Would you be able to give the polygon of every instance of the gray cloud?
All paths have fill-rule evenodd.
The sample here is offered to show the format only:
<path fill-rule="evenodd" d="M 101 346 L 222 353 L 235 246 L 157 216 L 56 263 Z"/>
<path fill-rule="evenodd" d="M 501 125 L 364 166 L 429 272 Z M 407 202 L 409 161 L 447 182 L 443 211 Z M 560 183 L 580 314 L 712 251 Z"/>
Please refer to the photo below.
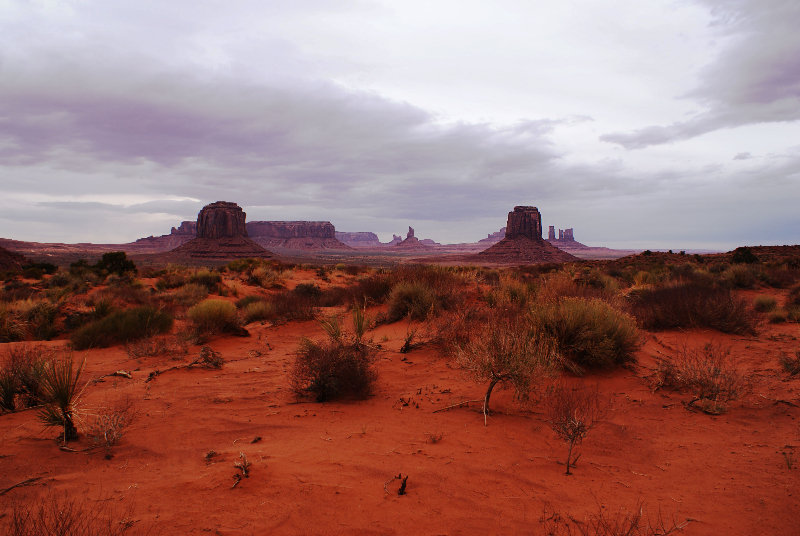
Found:
<path fill-rule="evenodd" d="M 615 132 L 602 135 L 600 140 L 618 144 L 628 149 L 636 149 L 688 139 L 720 129 L 758 123 L 795 121 L 800 119 L 800 31 L 800 3 L 793 0 L 736 0 L 700 0 L 715 17 L 713 27 L 727 45 L 716 59 L 703 70 L 698 87 L 681 97 L 698 101 L 707 110 L 687 120 L 676 122 L 666 126 L 649 126 L 629 132 Z"/>

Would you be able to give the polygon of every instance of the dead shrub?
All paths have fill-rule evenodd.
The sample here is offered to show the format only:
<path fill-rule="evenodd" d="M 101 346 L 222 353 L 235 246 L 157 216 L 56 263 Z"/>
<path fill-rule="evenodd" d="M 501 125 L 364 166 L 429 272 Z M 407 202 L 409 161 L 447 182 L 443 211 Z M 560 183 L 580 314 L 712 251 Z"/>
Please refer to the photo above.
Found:
<path fill-rule="evenodd" d="M 687 283 L 672 284 L 663 287 L 638 289 L 628 295 L 628 308 L 645 329 L 655 331 L 680 328 L 708 327 L 725 333 L 744 334 L 753 333 L 754 315 L 746 300 L 735 297 L 730 290 L 709 284 L 705 282 L 692 281 Z"/>
<path fill-rule="evenodd" d="M 91 416 L 85 433 L 87 438 L 95 445 L 105 448 L 107 452 L 106 457 L 111 458 L 111 448 L 117 445 L 121 439 L 126 433 L 128 428 L 135 420 L 138 414 L 133 398 L 127 397 L 112 403 L 107 403 L 102 406 Z"/>
<path fill-rule="evenodd" d="M 699 347 L 692 348 L 685 344 L 678 349 L 674 358 L 659 358 L 650 380 L 654 390 L 664 387 L 671 387 L 678 390 L 688 390 L 694 397 L 686 404 L 689 409 L 698 402 L 701 410 L 710 414 L 720 414 L 727 410 L 727 404 L 749 394 L 753 388 L 755 380 L 755 371 L 741 369 L 731 354 L 731 349 L 724 347 L 721 343 L 712 341 Z"/>
<path fill-rule="evenodd" d="M 588 433 L 597 423 L 605 418 L 610 408 L 610 400 L 606 397 L 602 396 L 597 386 L 590 388 L 578 384 L 562 383 L 556 385 L 550 390 L 545 398 L 545 418 L 557 436 L 567 444 L 568 450 L 566 465 L 566 475 L 571 475 L 570 468 L 573 467 L 579 455 L 572 459 L 572 452 L 575 445 L 581 443 Z"/>
<path fill-rule="evenodd" d="M 693 520 L 689 517 L 682 523 L 678 523 L 674 516 L 670 519 L 665 519 L 660 507 L 653 517 L 647 514 L 644 503 L 640 501 L 632 508 L 622 512 L 603 507 L 598 504 L 595 512 L 590 514 L 583 520 L 576 520 L 569 515 L 572 525 L 554 508 L 549 504 L 545 505 L 542 516 L 539 520 L 545 535 L 550 536 L 664 536 L 680 532 Z M 617 511 L 612 515 L 611 511 Z"/>
<path fill-rule="evenodd" d="M 26 502 L 16 501 L 7 520 L 0 519 L 0 527 L 7 536 L 42 536 L 46 535 L 69 536 L 129 536 L 150 534 L 151 527 L 138 526 L 133 518 L 133 506 L 123 509 L 115 509 L 105 500 L 100 501 L 74 497 L 67 494 L 61 495 L 51 491 L 42 497 L 37 497 Z"/>
<path fill-rule="evenodd" d="M 124 348 L 128 356 L 135 359 L 139 359 L 147 357 L 163 356 L 176 354 L 181 352 L 186 353 L 187 349 L 186 345 L 180 343 L 176 337 L 162 337 L 152 336 L 125 344 Z"/>

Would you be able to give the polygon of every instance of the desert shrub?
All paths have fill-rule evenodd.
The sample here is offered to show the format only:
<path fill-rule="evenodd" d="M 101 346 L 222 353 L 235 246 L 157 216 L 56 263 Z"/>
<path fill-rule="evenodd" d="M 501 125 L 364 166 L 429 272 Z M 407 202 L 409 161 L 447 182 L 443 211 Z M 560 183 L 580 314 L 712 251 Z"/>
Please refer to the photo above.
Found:
<path fill-rule="evenodd" d="M 179 341 L 177 337 L 172 338 L 160 336 L 152 336 L 125 343 L 124 348 L 127 355 L 132 358 L 137 359 L 149 357 L 175 354 L 181 352 L 186 353 L 187 349 L 186 345 Z"/>
<path fill-rule="evenodd" d="M 497 307 L 502 308 L 514 307 L 521 308 L 525 306 L 536 294 L 536 287 L 531 283 L 524 283 L 508 275 L 504 275 L 499 278 L 498 284 L 487 293 L 484 298 L 488 305 L 493 308 Z"/>
<path fill-rule="evenodd" d="M 103 253 L 102 257 L 93 268 L 98 271 L 103 271 L 109 274 L 116 274 L 121 276 L 127 272 L 135 274 L 137 270 L 135 263 L 128 259 L 125 252 L 120 251 L 118 252 L 111 252 Z"/>
<path fill-rule="evenodd" d="M 248 282 L 253 285 L 259 286 L 263 288 L 279 288 L 283 287 L 286 276 L 279 271 L 274 269 L 271 265 L 264 264 L 251 269 L 248 276 Z"/>
<path fill-rule="evenodd" d="M 24 332 L 19 322 L 14 316 L 9 306 L 0 302 L 0 343 L 4 343 L 18 341 L 24 339 Z"/>
<path fill-rule="evenodd" d="M 749 248 L 745 247 L 739 247 L 734 250 L 730 261 L 734 264 L 754 264 L 759 262 L 758 258 Z"/>
<path fill-rule="evenodd" d="M 654 288 L 640 289 L 628 295 L 628 308 L 645 329 L 656 331 L 668 329 L 683 328 L 708 327 L 727 333 L 743 334 L 753 332 L 754 317 L 751 309 L 746 301 L 735 297 L 730 290 L 696 281 Z"/>
<path fill-rule="evenodd" d="M 259 300 L 247 304 L 242 310 L 243 323 L 246 324 L 257 321 L 262 321 L 267 320 L 273 316 L 273 309 L 272 304 L 263 300 Z"/>
<path fill-rule="evenodd" d="M 186 307 L 190 307 L 205 299 L 208 296 L 209 292 L 206 286 L 194 283 L 189 283 L 178 288 L 172 295 L 172 300 L 179 305 Z"/>
<path fill-rule="evenodd" d="M 42 274 L 52 275 L 58 270 L 58 266 L 54 264 L 46 262 L 32 262 L 22 267 L 24 271 L 30 270 L 37 271 Z"/>
<path fill-rule="evenodd" d="M 786 320 L 794 322 L 800 322 L 800 306 L 794 307 L 787 310 L 786 315 Z"/>
<path fill-rule="evenodd" d="M 234 304 L 228 301 L 216 299 L 208 299 L 193 306 L 187 312 L 187 317 L 201 334 L 215 334 L 234 331 L 238 329 L 238 319 L 237 310 Z"/>
<path fill-rule="evenodd" d="M 266 301 L 266 297 L 255 295 L 249 295 L 239 299 L 235 303 L 237 309 L 243 309 L 252 303 Z"/>
<path fill-rule="evenodd" d="M 44 347 L 24 344 L 7 348 L 0 366 L 0 406 L 7 411 L 13 411 L 19 408 L 34 407 L 43 397 L 42 387 L 44 368 L 47 361 Z"/>
<path fill-rule="evenodd" d="M 322 296 L 322 291 L 319 286 L 313 283 L 299 283 L 291 292 L 300 297 L 316 301 Z"/>
<path fill-rule="evenodd" d="M 794 268 L 788 267 L 762 267 L 757 275 L 760 282 L 767 286 L 780 289 L 789 287 L 796 283 L 800 278 L 800 270 Z"/>
<path fill-rule="evenodd" d="M 367 397 L 373 392 L 377 377 L 374 367 L 374 351 L 371 346 L 355 342 L 349 343 L 341 339 L 332 339 L 322 342 L 316 342 L 303 337 L 300 342 L 290 374 L 291 388 L 298 397 L 313 396 L 318 403 L 340 398 L 353 398 L 362 399 Z"/>
<path fill-rule="evenodd" d="M 358 304 L 377 304 L 384 303 L 389 296 L 395 283 L 394 279 L 390 273 L 381 271 L 372 273 L 357 280 L 355 284 L 350 287 L 350 298 L 348 302 Z"/>
<path fill-rule="evenodd" d="M 169 314 L 150 306 L 140 306 L 114 312 L 103 318 L 90 323 L 82 327 L 72 334 L 70 339 L 75 349 L 80 350 L 91 348 L 106 347 L 116 343 L 128 342 L 170 331 L 173 323 L 173 317 Z"/>
<path fill-rule="evenodd" d="M 188 283 L 203 286 L 210 292 L 215 290 L 222 280 L 221 273 L 213 272 L 206 270 L 201 270 L 191 275 L 187 279 Z"/>
<path fill-rule="evenodd" d="M 168 272 L 159 276 L 159 280 L 155 283 L 158 290 L 164 290 L 182 287 L 187 283 L 187 278 L 181 273 Z"/>
<path fill-rule="evenodd" d="M 269 302 L 272 306 L 274 319 L 279 320 L 309 320 L 314 318 L 317 313 L 317 308 L 314 298 L 291 291 L 282 291 L 272 294 L 269 298 Z"/>
<path fill-rule="evenodd" d="M 30 329 L 35 340 L 50 340 L 58 333 L 54 325 L 58 311 L 58 307 L 54 304 L 47 302 L 41 302 L 30 310 L 26 319 L 28 321 Z"/>
<path fill-rule="evenodd" d="M 589 299 L 593 298 L 610 299 L 614 292 L 604 287 L 598 288 L 589 284 L 582 284 L 572 275 L 568 272 L 564 270 L 543 275 L 540 279 L 536 289 L 536 302 L 555 302 L 563 299 L 572 298 L 582 298 Z M 609 283 L 609 288 L 617 288 Z"/>
<path fill-rule="evenodd" d="M 790 290 L 784 303 L 784 308 L 788 310 L 793 308 L 800 307 L 800 285 L 794 287 Z"/>
<path fill-rule="evenodd" d="M 582 520 L 578 520 L 571 516 L 563 516 L 549 504 L 545 506 L 540 521 L 544 534 L 548 536 L 663 536 L 680 533 L 693 520 L 688 518 L 680 524 L 674 517 L 665 519 L 660 508 L 652 516 L 646 511 L 644 503 L 640 501 L 631 508 L 607 508 L 598 503 L 596 512 L 591 513 Z M 567 521 L 567 517 L 573 521 L 572 525 Z"/>
<path fill-rule="evenodd" d="M 91 294 L 87 300 L 88 305 L 93 305 L 99 300 L 107 300 L 120 306 L 127 305 L 143 305 L 150 302 L 150 293 L 144 290 L 141 284 L 128 284 L 130 280 L 125 281 L 118 279 L 101 291 Z M 117 276 L 109 276 L 110 280 Z"/>
<path fill-rule="evenodd" d="M 731 355 L 731 350 L 720 343 L 711 342 L 699 347 L 690 347 L 685 344 L 677 350 L 674 358 L 659 358 L 651 378 L 652 388 L 671 387 L 679 390 L 687 389 L 694 395 L 686 407 L 691 407 L 698 401 L 702 410 L 707 413 L 716 414 L 724 412 L 728 402 L 738 399 L 752 392 L 755 376 L 755 372 L 742 370 Z"/>
<path fill-rule="evenodd" d="M 788 317 L 787 312 L 780 310 L 772 310 L 767 316 L 768 322 L 774 324 L 783 323 L 787 321 Z"/>
<path fill-rule="evenodd" d="M 763 312 L 769 312 L 774 310 L 777 305 L 777 301 L 774 297 L 765 295 L 761 295 L 756 297 L 753 302 L 753 307 L 756 311 Z"/>
<path fill-rule="evenodd" d="M 566 298 L 556 303 L 552 303 L 533 308 L 531 314 L 534 321 L 545 332 L 554 338 L 567 366 L 575 371 L 580 373 L 584 367 L 603 367 L 607 368 L 635 361 L 635 352 L 642 344 L 642 337 L 633 318 L 626 314 L 615 309 L 605 302 L 598 299 L 587 300 L 578 298 Z"/>
<path fill-rule="evenodd" d="M 0 519 L 0 527 L 7 536 L 132 536 L 151 533 L 150 529 L 135 523 L 132 509 L 118 510 L 113 508 L 107 500 L 90 500 L 86 498 L 80 499 L 66 493 L 62 496 L 49 491 L 45 496 L 36 498 L 27 502 L 14 502 L 10 512 L 6 519 Z"/>
<path fill-rule="evenodd" d="M 322 295 L 318 299 L 319 306 L 324 307 L 332 307 L 345 304 L 351 299 L 352 294 L 349 288 L 344 287 L 340 287 L 331 287 L 322 291 Z"/>
<path fill-rule="evenodd" d="M 454 357 L 458 355 L 487 323 L 490 312 L 484 308 L 466 307 L 452 310 L 438 317 L 434 323 L 434 333 L 431 341 L 445 356 Z"/>
<path fill-rule="evenodd" d="M 77 439 L 78 433 L 75 424 L 75 410 L 85 387 L 80 380 L 85 364 L 85 359 L 76 370 L 72 354 L 66 354 L 59 358 L 55 356 L 48 360 L 43 368 L 42 385 L 42 406 L 39 411 L 38 416 L 41 422 L 47 427 L 59 427 L 63 429 L 62 439 L 66 442 Z"/>
<path fill-rule="evenodd" d="M 735 265 L 722 274 L 722 280 L 733 288 L 753 288 L 756 284 L 758 280 L 757 275 L 757 271 L 748 266 L 740 265 Z"/>
<path fill-rule="evenodd" d="M 127 431 L 129 426 L 134 422 L 138 414 L 134 400 L 128 396 L 112 403 L 105 403 L 93 412 L 86 427 L 86 436 L 92 444 L 106 448 L 106 458 L 111 459 L 111 448 L 117 445 Z"/>
<path fill-rule="evenodd" d="M 488 415 L 490 399 L 494 386 L 513 387 L 516 400 L 522 403 L 527 401 L 535 385 L 544 378 L 557 372 L 561 364 L 561 359 L 554 340 L 535 325 L 514 314 L 507 314 L 503 311 L 494 311 L 484 326 L 457 354 L 457 363 L 464 372 L 478 383 L 489 382 L 483 405 L 484 416 Z"/>
<path fill-rule="evenodd" d="M 566 383 L 561 383 L 554 386 L 545 397 L 545 418 L 555 434 L 568 445 L 568 452 L 566 464 L 566 474 L 571 475 L 570 469 L 578 458 L 572 459 L 572 451 L 575 445 L 581 443 L 588 433 L 598 422 L 606 417 L 610 407 L 610 400 L 602 395 L 597 387 L 590 388 L 576 384 Z"/>
<path fill-rule="evenodd" d="M 409 317 L 416 320 L 425 320 L 430 315 L 434 313 L 436 304 L 436 296 L 430 287 L 421 282 L 405 282 L 397 284 L 392 291 L 388 301 L 389 305 L 387 313 L 387 318 L 389 322 L 394 322 L 403 318 Z"/>

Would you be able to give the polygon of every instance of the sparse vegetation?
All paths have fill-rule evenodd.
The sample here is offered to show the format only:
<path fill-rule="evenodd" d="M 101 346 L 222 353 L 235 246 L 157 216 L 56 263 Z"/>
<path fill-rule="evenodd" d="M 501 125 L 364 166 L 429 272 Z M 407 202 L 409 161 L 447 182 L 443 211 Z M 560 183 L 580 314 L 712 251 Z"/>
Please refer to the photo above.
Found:
<path fill-rule="evenodd" d="M 111 458 L 111 449 L 118 444 L 138 415 L 135 404 L 132 398 L 126 397 L 113 403 L 107 403 L 100 407 L 90 418 L 86 433 L 87 438 L 94 444 L 105 448 L 107 458 Z"/>
<path fill-rule="evenodd" d="M 572 452 L 575 445 L 581 443 L 591 429 L 606 416 L 610 407 L 609 401 L 603 397 L 597 387 L 590 388 L 576 384 L 562 383 L 554 386 L 545 398 L 545 413 L 547 422 L 559 438 L 567 444 L 568 450 L 566 465 L 566 475 L 571 475 L 570 468 L 573 467 L 578 457 L 572 458 Z"/>
<path fill-rule="evenodd" d="M 788 373 L 791 377 L 800 374 L 800 350 L 796 350 L 793 357 L 784 352 L 779 353 L 779 362 L 784 371 Z"/>
<path fill-rule="evenodd" d="M 732 356 L 730 349 L 717 342 L 710 342 L 695 348 L 684 345 L 677 350 L 674 358 L 659 358 L 651 379 L 653 388 L 670 387 L 680 390 L 685 389 L 691 392 L 693 397 L 686 405 L 691 408 L 697 402 L 704 413 L 717 414 L 726 411 L 728 402 L 737 400 L 751 392 L 755 381 L 755 373 L 750 370 L 743 370 Z"/>
<path fill-rule="evenodd" d="M 774 297 L 765 295 L 761 295 L 756 297 L 753 302 L 753 306 L 756 311 L 763 312 L 770 312 L 774 310 L 777 306 L 777 301 Z"/>
<path fill-rule="evenodd" d="M 194 325 L 200 334 L 207 335 L 212 335 L 227 332 L 235 332 L 238 328 L 238 317 L 235 305 L 229 301 L 217 299 L 208 299 L 190 308 L 187 312 L 187 317 Z"/>
<path fill-rule="evenodd" d="M 46 363 L 43 369 L 42 384 L 42 406 L 39 411 L 38 416 L 44 425 L 50 427 L 59 427 L 63 430 L 62 437 L 64 442 L 78 439 L 78 433 L 75 421 L 77 407 L 85 387 L 80 380 L 85 364 L 85 359 L 76 369 L 73 358 L 70 352 L 59 358 L 55 356 Z"/>
<path fill-rule="evenodd" d="M 498 311 L 489 317 L 488 323 L 457 353 L 457 364 L 478 383 L 489 382 L 483 405 L 484 416 L 488 415 L 490 408 L 490 397 L 496 385 L 513 387 L 516 400 L 525 403 L 528 399 L 534 386 L 543 379 L 556 373 L 561 365 L 561 357 L 557 351 L 555 341 L 538 327 L 515 316 L 506 314 L 502 311 Z"/>
<path fill-rule="evenodd" d="M 642 337 L 634 321 L 630 316 L 615 309 L 605 302 L 598 299 L 565 298 L 559 301 L 532 308 L 532 315 L 534 322 L 557 342 L 557 347 L 564 357 L 566 365 L 576 372 L 582 372 L 584 367 L 603 367 L 608 368 L 635 361 L 635 352 L 642 343 Z"/>
<path fill-rule="evenodd" d="M 139 306 L 114 312 L 104 318 L 90 323 L 77 330 L 70 338 L 74 348 L 78 350 L 107 347 L 116 343 L 124 343 L 152 336 L 170 331 L 173 324 L 172 316 L 151 306 Z"/>

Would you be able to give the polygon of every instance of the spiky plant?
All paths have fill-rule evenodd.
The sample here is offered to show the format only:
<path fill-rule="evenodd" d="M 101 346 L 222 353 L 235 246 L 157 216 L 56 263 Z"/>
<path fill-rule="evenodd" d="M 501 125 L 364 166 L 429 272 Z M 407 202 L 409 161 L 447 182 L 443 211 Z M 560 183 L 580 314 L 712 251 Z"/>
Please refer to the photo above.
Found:
<path fill-rule="evenodd" d="M 42 392 L 43 400 L 38 416 L 45 426 L 63 427 L 63 438 L 65 442 L 77 439 L 78 433 L 75 424 L 75 411 L 86 385 L 80 383 L 80 378 L 85 366 L 85 360 L 75 369 L 73 356 L 71 353 L 61 358 L 54 358 L 47 363 L 44 369 Z"/>

